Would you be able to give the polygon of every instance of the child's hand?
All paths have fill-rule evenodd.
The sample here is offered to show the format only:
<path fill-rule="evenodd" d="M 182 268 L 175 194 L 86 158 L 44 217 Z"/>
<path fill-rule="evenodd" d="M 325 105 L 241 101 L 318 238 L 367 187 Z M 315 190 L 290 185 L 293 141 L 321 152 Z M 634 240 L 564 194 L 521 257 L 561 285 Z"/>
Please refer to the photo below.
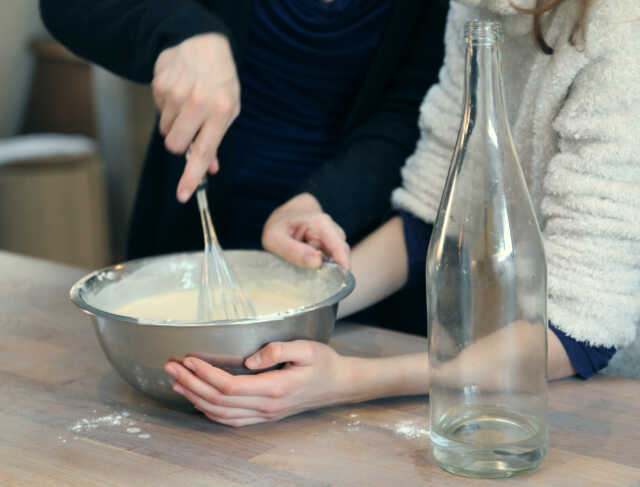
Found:
<path fill-rule="evenodd" d="M 323 259 L 323 253 L 332 258 L 336 262 L 346 268 L 350 268 L 350 250 L 346 240 L 345 232 L 329 215 L 323 212 L 322 208 L 314 196 L 308 193 L 303 193 L 293 198 L 273 211 L 264 226 L 262 236 L 262 243 L 265 249 L 270 251 L 297 265 L 304 267 L 316 268 L 321 266 Z"/>
<path fill-rule="evenodd" d="M 349 379 L 349 358 L 340 356 L 329 346 L 313 341 L 298 340 L 291 342 L 273 342 L 246 359 L 245 364 L 249 369 L 262 369 L 285 363 L 284 368 L 252 375 L 232 375 L 201 360 L 193 357 L 184 358 L 182 365 L 172 360 L 165 365 L 165 371 L 175 378 L 174 390 L 189 400 L 212 421 L 232 426 L 242 426 L 281 419 L 306 410 L 347 401 L 352 385 Z"/>

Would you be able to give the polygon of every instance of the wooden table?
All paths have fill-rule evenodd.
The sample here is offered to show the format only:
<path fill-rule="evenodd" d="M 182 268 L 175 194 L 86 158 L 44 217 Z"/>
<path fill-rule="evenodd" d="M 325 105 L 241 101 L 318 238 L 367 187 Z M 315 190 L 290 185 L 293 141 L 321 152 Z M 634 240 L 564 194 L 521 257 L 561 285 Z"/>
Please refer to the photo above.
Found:
<path fill-rule="evenodd" d="M 640 486 L 640 382 L 604 376 L 585 382 L 570 379 L 550 385 L 550 452 L 541 469 L 530 475 L 506 481 L 470 480 L 450 475 L 436 466 L 428 451 L 428 406 L 426 397 L 399 398 L 310 412 L 276 423 L 237 429 L 216 425 L 199 415 L 169 410 L 134 391 L 116 375 L 100 350 L 89 320 L 68 301 L 68 289 L 85 271 L 65 266 L 0 252 L 0 486 L 114 485 L 263 486 L 414 486 L 419 485 Z M 340 352 L 375 356 L 425 350 L 425 339 L 353 324 L 339 324 L 332 343 Z"/>

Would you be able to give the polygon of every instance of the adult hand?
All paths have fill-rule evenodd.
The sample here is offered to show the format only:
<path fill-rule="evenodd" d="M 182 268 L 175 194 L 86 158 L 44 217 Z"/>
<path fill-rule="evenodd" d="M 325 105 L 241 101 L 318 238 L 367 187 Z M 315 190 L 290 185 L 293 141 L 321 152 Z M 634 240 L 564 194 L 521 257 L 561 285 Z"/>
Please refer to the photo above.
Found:
<path fill-rule="evenodd" d="M 152 85 L 154 99 L 161 114 L 159 125 L 160 132 L 165 138 L 165 145 L 169 151 L 178 154 L 185 153 L 189 147 L 189 157 L 177 189 L 177 197 L 182 202 L 187 201 L 206 172 L 214 173 L 218 171 L 217 149 L 226 131 L 240 111 L 240 86 L 229 42 L 225 36 L 213 33 L 194 36 L 175 46 L 162 51 L 156 60 Z"/>
<path fill-rule="evenodd" d="M 340 356 L 329 346 L 313 341 L 298 340 L 290 342 L 272 342 L 245 360 L 245 365 L 252 370 L 268 368 L 285 362 L 284 368 L 251 375 L 232 375 L 195 357 L 188 357 L 181 363 L 170 361 L 165 366 L 165 371 L 175 378 L 174 390 L 185 397 L 212 421 L 232 426 L 243 426 L 276 420 L 314 408 L 348 401 L 355 385 L 350 378 L 350 363 L 356 359 Z"/>
<path fill-rule="evenodd" d="M 317 268 L 321 266 L 323 258 L 323 253 L 331 257 L 336 262 L 346 268 L 350 268 L 350 250 L 346 240 L 345 232 L 328 214 L 324 213 L 321 206 L 313 196 L 307 192 L 296 196 L 281 206 L 274 210 L 264 225 L 262 236 L 262 243 L 264 248 L 302 267 Z"/>

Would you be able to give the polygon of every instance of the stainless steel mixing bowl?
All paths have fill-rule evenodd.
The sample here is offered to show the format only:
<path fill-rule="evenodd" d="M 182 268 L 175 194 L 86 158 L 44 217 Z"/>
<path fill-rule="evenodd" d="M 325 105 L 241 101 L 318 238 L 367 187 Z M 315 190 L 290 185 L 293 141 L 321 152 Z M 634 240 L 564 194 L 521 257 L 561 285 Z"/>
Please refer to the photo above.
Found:
<path fill-rule="evenodd" d="M 171 389 L 172 379 L 163 370 L 164 365 L 171 357 L 182 358 L 188 355 L 196 356 L 234 374 L 253 373 L 244 367 L 244 359 L 269 342 L 307 339 L 327 343 L 333 330 L 339 301 L 352 291 L 355 283 L 353 275 L 334 263 L 326 263 L 318 270 L 298 268 L 271 254 L 259 251 L 227 251 L 225 255 L 243 284 L 278 281 L 294 284 L 308 299 L 303 307 L 277 314 L 260 316 L 254 319 L 228 321 L 194 322 L 158 321 L 119 315 L 115 311 L 131 300 L 161 293 L 198 287 L 202 252 L 169 255 L 131 261 L 93 272 L 81 279 L 71 288 L 70 296 L 73 303 L 91 316 L 99 342 L 108 359 L 117 372 L 135 389 L 169 405 L 183 406 L 188 403 Z"/>

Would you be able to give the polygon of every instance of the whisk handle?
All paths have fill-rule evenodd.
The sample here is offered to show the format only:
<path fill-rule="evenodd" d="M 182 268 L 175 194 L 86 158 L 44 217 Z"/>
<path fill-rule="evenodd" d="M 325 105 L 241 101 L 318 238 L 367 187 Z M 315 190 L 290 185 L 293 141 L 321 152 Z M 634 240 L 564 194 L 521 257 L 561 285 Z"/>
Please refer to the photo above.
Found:
<path fill-rule="evenodd" d="M 206 173 L 200 181 L 196 188 L 196 191 L 203 189 L 207 189 L 208 185 L 208 179 Z"/>

